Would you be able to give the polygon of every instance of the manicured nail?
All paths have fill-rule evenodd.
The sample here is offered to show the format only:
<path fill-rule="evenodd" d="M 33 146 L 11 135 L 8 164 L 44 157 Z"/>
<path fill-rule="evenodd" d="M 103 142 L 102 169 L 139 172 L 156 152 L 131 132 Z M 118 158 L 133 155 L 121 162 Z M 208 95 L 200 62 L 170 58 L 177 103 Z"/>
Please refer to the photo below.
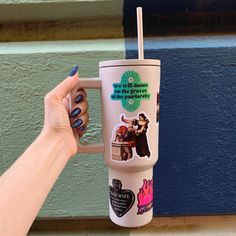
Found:
<path fill-rule="evenodd" d="M 83 121 L 81 119 L 77 119 L 72 125 L 71 127 L 73 128 L 77 128 L 81 125 Z"/>
<path fill-rule="evenodd" d="M 83 95 L 79 94 L 81 95 L 79 95 L 76 97 L 74 102 L 78 104 L 80 102 L 83 100 Z"/>
<path fill-rule="evenodd" d="M 81 109 L 77 107 L 78 108 L 73 109 L 70 115 L 70 117 L 74 117 L 78 116 L 81 112 Z"/>
<path fill-rule="evenodd" d="M 76 66 L 72 68 L 71 73 L 70 71 L 69 76 L 74 76 L 78 70 L 78 65 L 76 65 Z"/>
<path fill-rule="evenodd" d="M 85 129 L 84 125 L 83 127 L 82 125 L 79 129 L 80 131 L 84 131 Z"/>

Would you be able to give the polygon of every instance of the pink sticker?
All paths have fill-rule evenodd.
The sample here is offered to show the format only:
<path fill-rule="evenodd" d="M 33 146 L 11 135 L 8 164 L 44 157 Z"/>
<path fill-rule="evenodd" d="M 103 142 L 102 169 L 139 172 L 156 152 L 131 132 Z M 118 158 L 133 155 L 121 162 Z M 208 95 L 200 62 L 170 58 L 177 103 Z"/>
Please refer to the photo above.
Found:
<path fill-rule="evenodd" d="M 139 193 L 137 194 L 138 200 L 138 210 L 137 214 L 139 215 L 144 213 L 150 210 L 153 206 L 153 179 L 149 180 L 144 179 L 143 182 L 143 186 L 139 189 Z"/>
<path fill-rule="evenodd" d="M 137 117 L 127 117 L 121 114 L 120 119 L 120 123 L 114 128 L 111 143 L 111 159 L 114 161 L 128 161 L 134 158 L 144 159 L 142 158 L 151 159 L 151 152 L 149 146 L 148 130 L 149 126 L 150 120 L 145 113 L 141 112 L 137 114 Z"/>

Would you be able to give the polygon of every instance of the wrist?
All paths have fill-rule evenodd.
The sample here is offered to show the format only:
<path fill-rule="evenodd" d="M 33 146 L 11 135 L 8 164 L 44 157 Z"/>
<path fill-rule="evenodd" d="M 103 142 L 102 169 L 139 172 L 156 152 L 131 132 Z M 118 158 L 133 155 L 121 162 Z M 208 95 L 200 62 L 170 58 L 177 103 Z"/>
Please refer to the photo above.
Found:
<path fill-rule="evenodd" d="M 60 156 L 58 157 L 63 158 L 69 160 L 72 156 L 73 155 L 71 151 L 67 145 L 66 144 L 63 138 L 61 138 L 61 135 L 54 131 L 48 131 L 43 129 L 39 136 L 37 137 L 36 142 L 40 142 L 42 145 L 51 146 L 55 151 L 55 155 Z"/>

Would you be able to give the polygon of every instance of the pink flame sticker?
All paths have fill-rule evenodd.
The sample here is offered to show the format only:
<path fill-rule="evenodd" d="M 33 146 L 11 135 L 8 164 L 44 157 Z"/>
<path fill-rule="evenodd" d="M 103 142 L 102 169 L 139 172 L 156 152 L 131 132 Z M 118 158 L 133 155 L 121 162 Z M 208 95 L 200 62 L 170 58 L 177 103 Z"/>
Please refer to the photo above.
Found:
<path fill-rule="evenodd" d="M 137 214 L 142 214 L 150 210 L 153 206 L 153 179 L 149 180 L 144 179 L 142 188 L 139 189 L 139 193 L 137 194 L 138 200 L 138 210 Z"/>

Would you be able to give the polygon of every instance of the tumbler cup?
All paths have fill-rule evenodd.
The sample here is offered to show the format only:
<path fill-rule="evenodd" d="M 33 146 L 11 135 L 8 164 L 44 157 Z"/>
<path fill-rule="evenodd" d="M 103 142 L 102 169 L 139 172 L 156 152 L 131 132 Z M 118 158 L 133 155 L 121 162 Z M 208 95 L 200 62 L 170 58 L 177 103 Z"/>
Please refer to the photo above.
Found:
<path fill-rule="evenodd" d="M 101 89 L 102 114 L 103 132 L 103 140 L 104 144 L 81 144 L 77 134 L 78 152 L 81 153 L 104 152 L 104 160 L 109 169 L 109 210 L 111 220 L 118 225 L 126 227 L 136 227 L 144 225 L 151 221 L 153 214 L 153 167 L 158 158 L 159 106 L 160 80 L 160 61 L 151 59 L 131 59 L 127 60 L 118 60 L 104 61 L 99 63 L 99 78 L 79 79 L 78 86 L 71 93 L 72 101 L 79 89 L 94 88 Z"/>

